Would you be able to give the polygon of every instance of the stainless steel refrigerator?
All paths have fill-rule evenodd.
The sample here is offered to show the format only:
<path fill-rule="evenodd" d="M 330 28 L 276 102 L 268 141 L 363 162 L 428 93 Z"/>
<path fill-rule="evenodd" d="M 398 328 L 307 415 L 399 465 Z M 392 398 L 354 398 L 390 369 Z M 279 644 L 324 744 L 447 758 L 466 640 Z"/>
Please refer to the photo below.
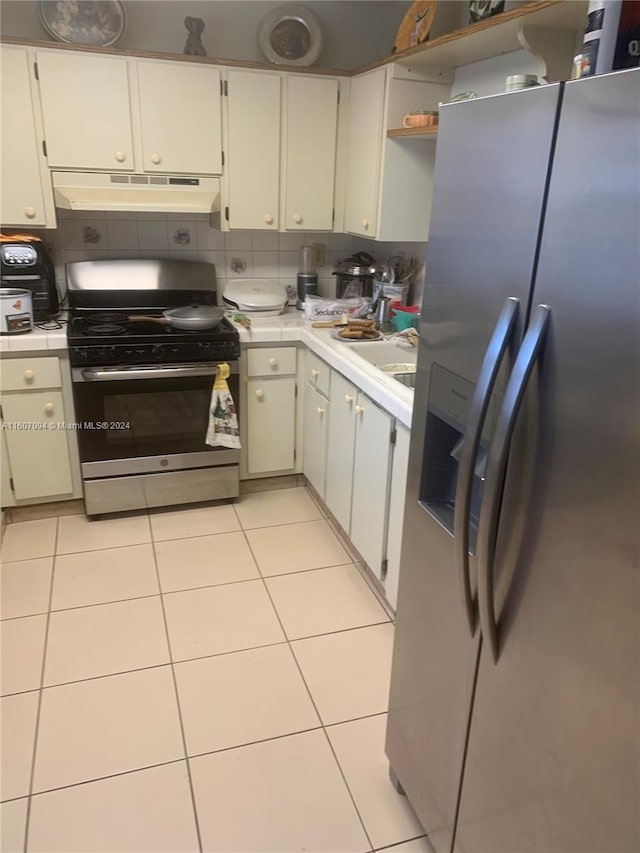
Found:
<path fill-rule="evenodd" d="M 441 113 L 413 420 L 386 748 L 393 780 L 404 789 L 437 853 L 618 853 L 640 850 L 640 583 L 639 551 L 640 533 L 640 68 L 445 106 Z"/>

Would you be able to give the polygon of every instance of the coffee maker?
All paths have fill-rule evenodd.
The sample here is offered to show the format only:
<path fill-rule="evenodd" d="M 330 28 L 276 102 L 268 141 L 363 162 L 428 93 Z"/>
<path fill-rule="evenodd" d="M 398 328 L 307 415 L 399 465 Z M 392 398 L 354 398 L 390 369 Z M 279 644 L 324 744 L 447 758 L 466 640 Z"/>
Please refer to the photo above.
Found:
<path fill-rule="evenodd" d="M 34 317 L 38 322 L 52 318 L 59 313 L 60 307 L 53 262 L 50 254 L 43 242 L 37 238 L 29 235 L 2 235 L 0 241 L 0 269 L 1 287 L 6 288 L 20 288 L 31 292 Z"/>
<path fill-rule="evenodd" d="M 300 267 L 297 277 L 297 301 L 296 306 L 299 310 L 303 308 L 307 296 L 312 295 L 318 295 L 318 277 L 315 264 L 313 257 L 313 246 L 301 246 Z"/>

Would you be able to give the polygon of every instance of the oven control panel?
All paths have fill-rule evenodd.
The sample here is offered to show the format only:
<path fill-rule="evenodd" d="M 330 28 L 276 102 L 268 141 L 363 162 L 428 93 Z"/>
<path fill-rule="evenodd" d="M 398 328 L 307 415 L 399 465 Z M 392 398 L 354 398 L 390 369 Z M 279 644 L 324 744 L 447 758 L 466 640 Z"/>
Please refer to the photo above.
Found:
<path fill-rule="evenodd" d="M 71 366 L 88 365 L 109 365 L 167 363 L 210 361 L 234 361 L 240 357 L 240 345 L 238 341 L 217 341 L 213 340 L 188 343 L 156 343 L 138 344 L 130 343 L 95 345 L 72 345 L 69 349 Z"/>

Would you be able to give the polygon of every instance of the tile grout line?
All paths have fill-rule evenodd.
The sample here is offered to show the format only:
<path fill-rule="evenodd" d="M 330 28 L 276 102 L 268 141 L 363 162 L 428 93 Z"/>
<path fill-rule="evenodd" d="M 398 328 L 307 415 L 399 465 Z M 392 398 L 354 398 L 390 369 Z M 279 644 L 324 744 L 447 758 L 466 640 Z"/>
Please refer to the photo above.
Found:
<path fill-rule="evenodd" d="M 387 712 L 377 712 L 370 715 L 324 724 L 320 720 L 318 725 L 313 727 L 263 738 L 253 741 L 247 741 L 226 747 L 222 747 L 189 755 L 189 759 L 204 757 L 269 742 L 273 740 L 279 740 L 296 735 L 347 724 L 378 716 L 384 716 Z M 33 792 L 32 796 L 34 797 L 98 782 L 170 765 L 180 763 L 185 760 L 184 757 L 114 772 L 101 776 L 93 777 Z M 7 803 L 26 799 L 27 795 L 14 796 L 1 801 L 3 805 Z M 391 846 L 402 842 L 394 842 Z"/>
<path fill-rule="evenodd" d="M 342 768 L 338 761 L 326 731 L 324 722 L 303 673 L 272 597 L 265 578 L 262 574 L 258 561 L 253 551 L 248 537 L 245 531 L 245 539 L 258 568 L 267 596 L 268 596 L 281 629 L 286 639 L 286 643 L 292 656 L 315 712 L 320 722 L 320 727 L 328 744 L 353 806 L 369 846 L 371 852 L 373 849 L 373 844 L 370 837 L 351 790 L 348 784 Z"/>
<path fill-rule="evenodd" d="M 39 729 L 42 707 L 44 682 L 51 615 L 51 608 L 55 576 L 56 554 L 59 532 L 59 517 L 56 517 L 54 540 L 54 555 L 51 570 L 48 607 L 46 617 L 43 651 L 43 655 L 38 693 L 38 703 L 36 713 L 33 747 L 29 781 L 29 786 L 25 822 L 23 851 L 27 852 L 30 824 L 32 800 L 37 752 Z"/>
<path fill-rule="evenodd" d="M 387 624 L 392 624 L 387 620 L 380 622 L 318 634 L 295 638 L 288 640 L 285 633 L 285 639 L 274 643 L 267 643 L 262 645 L 231 649 L 227 651 L 194 657 L 137 667 L 132 669 L 109 672 L 54 684 L 42 685 L 42 691 L 57 689 L 56 688 L 108 678 L 113 678 L 123 675 L 171 666 L 173 664 L 191 663 L 191 662 L 240 653 L 292 643 L 296 643 L 327 636 L 372 628 Z M 35 692 L 41 688 L 37 688 L 5 694 L 0 698 L 6 698 Z"/>
<path fill-rule="evenodd" d="M 156 575 L 164 624 L 174 691 L 186 766 L 198 846 L 199 853 L 203 853 L 203 846 L 194 787 L 187 745 L 176 674 L 166 613 L 154 540 L 150 516 L 147 516 L 150 530 Z"/>

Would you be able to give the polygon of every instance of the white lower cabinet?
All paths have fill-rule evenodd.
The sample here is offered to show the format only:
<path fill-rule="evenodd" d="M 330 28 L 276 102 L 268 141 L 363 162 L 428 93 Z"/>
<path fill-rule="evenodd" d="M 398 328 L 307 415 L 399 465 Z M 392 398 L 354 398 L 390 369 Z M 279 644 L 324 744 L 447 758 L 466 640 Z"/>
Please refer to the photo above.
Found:
<path fill-rule="evenodd" d="M 241 416 L 241 427 L 244 431 L 243 450 L 243 474 L 250 476 L 277 474 L 293 471 L 296 464 L 296 438 L 297 404 L 296 394 L 297 352 L 295 346 L 285 347 L 254 347 L 246 349 L 246 381 Z"/>
<path fill-rule="evenodd" d="M 311 384 L 307 383 L 305 388 L 304 409 L 304 438 L 303 471 L 309 482 L 324 501 L 325 495 L 325 490 L 328 426 L 329 420 L 329 402 L 325 396 Z"/>
<path fill-rule="evenodd" d="M 327 449 L 325 503 L 371 570 L 382 580 L 385 552 L 394 419 L 375 405 L 371 400 L 337 372 L 332 370 Z"/>
<path fill-rule="evenodd" d="M 337 372 L 333 371 L 331 377 L 331 403 L 328 422 L 328 449 L 326 465 L 326 478 L 325 503 L 345 532 L 350 532 L 356 421 L 356 401 L 358 392 L 356 388 Z"/>
<path fill-rule="evenodd" d="M 2 447 L 2 506 L 11 506 L 81 496 L 77 444 L 75 431 L 63 428 L 65 424 L 74 421 L 71 400 L 70 377 L 60 358 L 51 356 L 26 356 L 4 359 L 0 378 L 2 393 L 1 401 L 3 426 Z"/>
<path fill-rule="evenodd" d="M 392 454 L 392 434 L 395 420 L 359 391 L 355 408 L 356 420 L 350 536 L 351 541 L 368 566 L 379 579 L 383 580 L 387 530 L 387 521 Z"/>
<path fill-rule="evenodd" d="M 247 435 L 247 473 L 254 474 L 294 469 L 295 459 L 295 432 L 296 382 L 295 377 L 250 379 L 247 384 L 247 405 L 246 412 L 248 428 Z"/>
<path fill-rule="evenodd" d="M 410 437 L 410 432 L 406 427 L 398 426 L 394 450 L 389 503 L 388 532 L 387 545 L 387 574 L 384 582 L 385 594 L 391 606 L 395 609 L 397 604 L 402 538 L 402 534 L 409 455 Z"/>
<path fill-rule="evenodd" d="M 6 436 L 15 500 L 31 499 L 70 494 L 73 490 L 71 469 L 66 430 L 57 427 L 65 422 L 63 401 L 61 391 L 45 391 L 30 393 L 4 394 L 2 399 L 3 419 L 9 423 L 34 425 L 31 429 L 7 429 Z"/>

